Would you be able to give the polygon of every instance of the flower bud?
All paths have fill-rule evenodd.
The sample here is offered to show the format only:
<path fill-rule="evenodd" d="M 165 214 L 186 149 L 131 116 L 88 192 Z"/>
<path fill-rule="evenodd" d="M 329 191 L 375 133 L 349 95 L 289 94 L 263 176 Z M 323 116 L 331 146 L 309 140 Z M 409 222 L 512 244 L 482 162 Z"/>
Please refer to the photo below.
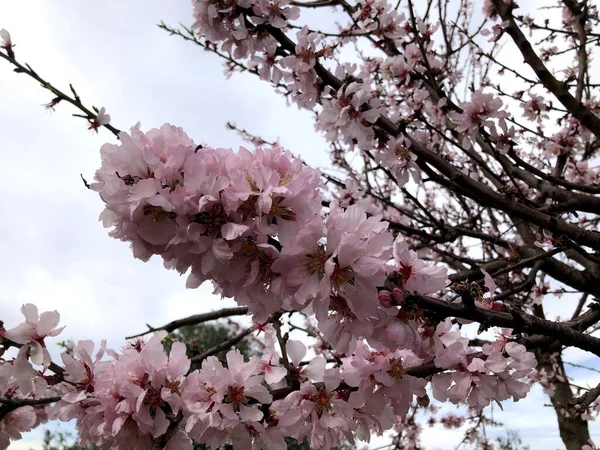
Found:
<path fill-rule="evenodd" d="M 388 308 L 393 306 L 392 292 L 385 290 L 383 290 L 378 293 L 378 299 L 382 307 Z"/>
<path fill-rule="evenodd" d="M 14 46 L 11 39 L 10 33 L 5 29 L 1 29 L 0 32 L 0 48 L 4 49 L 6 50 L 9 57 L 14 58 L 14 53 L 12 49 Z"/>

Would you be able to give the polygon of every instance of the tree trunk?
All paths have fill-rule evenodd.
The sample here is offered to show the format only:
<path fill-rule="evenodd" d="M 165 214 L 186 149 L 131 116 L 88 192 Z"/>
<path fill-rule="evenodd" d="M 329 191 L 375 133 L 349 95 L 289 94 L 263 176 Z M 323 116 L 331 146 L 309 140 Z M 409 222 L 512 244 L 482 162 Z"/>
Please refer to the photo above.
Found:
<path fill-rule="evenodd" d="M 538 351 L 536 354 L 539 366 L 538 369 L 543 369 L 549 374 L 554 373 L 555 376 L 551 378 L 555 387 L 554 394 L 549 397 L 556 413 L 561 438 L 567 450 L 581 450 L 582 446 L 588 443 L 590 438 L 587 421 L 583 420 L 580 415 L 573 413 L 569 406 L 569 402 L 574 399 L 573 392 L 568 382 L 565 372 L 561 354 L 556 354 L 556 363 L 552 361 L 551 354 L 545 353 Z"/>

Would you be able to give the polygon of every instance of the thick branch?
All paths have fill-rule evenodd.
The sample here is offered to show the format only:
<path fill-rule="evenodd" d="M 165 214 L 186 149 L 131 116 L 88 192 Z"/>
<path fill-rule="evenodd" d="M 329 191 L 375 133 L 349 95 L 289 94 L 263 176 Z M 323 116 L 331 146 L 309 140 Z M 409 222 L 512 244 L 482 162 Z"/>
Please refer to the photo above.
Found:
<path fill-rule="evenodd" d="M 511 37 L 519 49 L 525 61 L 534 71 L 546 89 L 551 92 L 580 123 L 593 133 L 596 137 L 600 138 L 600 118 L 591 112 L 582 102 L 577 100 L 569 91 L 567 86 L 563 83 L 557 80 L 546 67 L 516 23 L 512 14 L 511 8 L 502 0 L 493 0 L 494 7 L 504 22 L 508 21 L 509 25 L 504 29 Z"/>
<path fill-rule="evenodd" d="M 41 398 L 37 399 L 29 398 L 22 399 L 16 398 L 11 399 L 5 398 L 0 398 L 0 404 L 4 404 L 0 408 L 0 422 L 11 412 L 21 407 L 26 406 L 37 406 L 44 405 L 57 402 L 62 398 L 58 397 L 48 397 L 46 398 Z"/>
<path fill-rule="evenodd" d="M 199 363 L 210 356 L 212 356 L 220 352 L 228 349 L 234 346 L 241 341 L 255 329 L 250 327 L 237 335 L 208 350 L 201 354 L 190 358 L 191 363 Z"/>
<path fill-rule="evenodd" d="M 431 297 L 412 294 L 408 294 L 406 298 L 407 302 L 448 317 L 456 317 L 474 321 L 489 326 L 495 326 L 512 329 L 516 332 L 523 332 L 531 334 L 538 334 L 551 337 L 559 341 L 565 346 L 573 346 L 600 356 L 600 339 L 582 332 L 569 325 L 539 318 L 532 315 L 514 310 L 510 312 L 493 311 L 477 307 L 471 307 L 461 304 L 451 303 Z"/>
<path fill-rule="evenodd" d="M 190 316 L 186 318 L 175 320 L 159 328 L 154 328 L 147 324 L 149 330 L 132 336 L 126 337 L 126 339 L 131 339 L 145 335 L 149 333 L 164 330 L 168 332 L 171 332 L 179 328 L 219 319 L 239 315 L 245 315 L 248 311 L 248 307 L 236 307 L 234 308 L 228 308 L 216 311 Z"/>

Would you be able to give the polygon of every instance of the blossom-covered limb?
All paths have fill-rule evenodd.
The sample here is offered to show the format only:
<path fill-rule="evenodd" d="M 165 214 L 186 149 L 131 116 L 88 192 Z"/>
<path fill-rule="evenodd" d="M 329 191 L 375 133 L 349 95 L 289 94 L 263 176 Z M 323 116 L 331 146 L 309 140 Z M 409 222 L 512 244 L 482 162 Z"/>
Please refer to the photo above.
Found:
<path fill-rule="evenodd" d="M 512 14 L 513 5 L 507 5 L 504 0 L 492 0 L 495 10 L 499 14 L 503 21 L 507 21 L 510 24 L 504 30 L 510 35 L 522 54 L 526 63 L 532 68 L 546 89 L 554 94 L 554 95 L 567 109 L 576 118 L 598 138 L 600 138 L 600 118 L 592 112 L 579 100 L 572 95 L 562 82 L 556 79 L 546 67 L 525 36 L 516 22 Z"/>
<path fill-rule="evenodd" d="M 600 339 L 585 333 L 574 326 L 539 318 L 532 315 L 515 310 L 509 312 L 495 311 L 482 308 L 472 308 L 459 304 L 450 303 L 439 299 L 423 295 L 409 294 L 404 297 L 406 302 L 412 302 L 419 306 L 450 317 L 458 317 L 500 327 L 513 329 L 520 332 L 548 336 L 561 341 L 565 345 L 573 346 L 600 356 Z"/>
<path fill-rule="evenodd" d="M 58 89 L 44 79 L 27 64 L 23 65 L 16 60 L 14 55 L 6 54 L 0 51 L 0 57 L 7 61 L 15 67 L 14 71 L 18 73 L 24 73 L 40 83 L 42 87 L 51 92 L 55 97 L 48 106 L 53 107 L 57 105 L 60 101 L 64 101 L 73 105 L 83 113 L 82 117 L 90 122 L 90 127 L 96 130 L 100 127 L 106 128 L 117 138 L 120 131 L 109 123 L 111 117 L 104 114 L 104 108 L 93 111 L 89 109 L 82 103 L 81 99 L 77 94 L 72 85 L 70 85 L 73 96 L 69 95 Z"/>
<path fill-rule="evenodd" d="M 574 400 L 573 404 L 569 406 L 572 406 L 576 411 L 581 412 L 586 411 L 589 406 L 600 397 L 600 384 L 599 384 L 593 388 L 589 390 L 584 394 Z"/>

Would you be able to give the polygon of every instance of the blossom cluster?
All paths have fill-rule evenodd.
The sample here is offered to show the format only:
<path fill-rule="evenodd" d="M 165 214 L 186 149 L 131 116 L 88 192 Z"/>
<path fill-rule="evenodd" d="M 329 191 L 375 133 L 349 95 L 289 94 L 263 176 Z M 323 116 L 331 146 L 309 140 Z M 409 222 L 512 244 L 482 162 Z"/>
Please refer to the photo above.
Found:
<path fill-rule="evenodd" d="M 534 353 L 527 351 L 526 347 L 511 340 L 509 330 L 504 330 L 493 344 L 484 344 L 481 354 L 472 354 L 468 345 L 468 340 L 452 329 L 450 319 L 438 326 L 436 332 L 440 339 L 435 351 L 435 363 L 437 367 L 457 369 L 451 373 L 437 373 L 432 378 L 433 397 L 442 402 L 447 401 L 457 404 L 465 401 L 468 405 L 480 409 L 489 405 L 493 401 L 498 402 L 512 398 L 515 402 L 525 397 L 530 390 L 526 376 L 538 365 Z"/>
<path fill-rule="evenodd" d="M 219 46 L 222 51 L 230 53 L 239 65 L 256 71 L 261 79 L 271 82 L 285 93 L 287 99 L 302 108 L 317 111 L 316 129 L 323 132 L 330 142 L 346 144 L 348 150 L 360 150 L 389 170 L 398 186 L 403 186 L 411 175 L 418 180 L 414 154 L 402 135 L 381 137 L 387 133 L 377 133 L 377 122 L 382 119 L 401 124 L 424 122 L 459 134 L 462 146 L 469 150 L 484 127 L 503 154 L 507 152 L 515 136 L 514 128 L 507 126 L 508 113 L 501 109 L 503 103 L 499 96 L 478 89 L 472 93 L 471 98 L 449 108 L 447 98 L 439 98 L 423 83 L 424 73 L 437 74 L 457 82 L 461 76 L 460 71 L 443 73 L 447 67 L 443 56 L 430 43 L 440 24 L 431 24 L 418 18 L 412 21 L 386 0 L 360 0 L 353 6 L 350 23 L 345 26 L 339 25 L 341 38 L 336 41 L 308 28 L 289 24 L 299 18 L 300 10 L 288 1 L 254 0 L 192 0 L 195 21 L 191 29 L 209 45 Z M 326 64 L 340 54 L 341 44 L 368 35 L 376 47 L 398 49 L 385 59 L 377 56 L 364 58 L 360 65 L 341 62 L 329 71 Z M 440 136 L 423 130 L 416 126 L 412 136 L 428 148 L 445 144 Z M 531 117 L 532 111 L 545 111 L 537 96 L 525 106 L 526 116 Z M 295 41 L 282 32 L 295 29 Z M 417 45 L 411 37 L 415 33 L 425 45 Z M 338 80 L 333 85 L 328 78 Z"/>
<path fill-rule="evenodd" d="M 96 353 L 93 341 L 85 340 L 70 346 L 61 354 L 62 367 L 46 360 L 46 338 L 58 335 L 63 328 L 56 328 L 60 317 L 56 311 L 39 314 L 35 305 L 27 304 L 22 309 L 26 322 L 1 333 L 2 339 L 21 348 L 14 359 L 0 361 L 0 397 L 6 405 L 15 407 L 7 411 L 0 408 L 0 449 L 6 449 L 11 441 L 48 419 L 75 422 L 82 443 L 107 448 L 190 450 L 194 442 L 214 448 L 227 444 L 246 449 L 286 449 L 285 436 L 308 441 L 313 449 L 328 449 L 356 439 L 368 441 L 373 432 L 380 435 L 405 416 L 414 400 L 427 405 L 426 379 L 411 375 L 411 370 L 422 366 L 425 361 L 409 349 L 391 351 L 384 347 L 377 350 L 358 339 L 352 351 L 332 365 L 321 354 L 306 362 L 307 348 L 301 341 L 287 339 L 283 358 L 276 350 L 276 330 L 270 323 L 256 327 L 265 334 L 263 357 L 253 356 L 246 360 L 238 350 L 228 351 L 225 362 L 211 355 L 202 360 L 201 368 L 192 371 L 185 342 L 174 342 L 168 353 L 162 342 L 168 332 L 158 331 L 146 342 L 140 339 L 131 342 L 119 352 L 107 347 L 104 341 Z M 500 401 L 511 395 L 517 400 L 526 392 L 514 378 L 525 376 L 533 367 L 534 356 L 510 340 L 508 332 L 486 348 L 481 358 L 469 354 L 464 341 L 448 321 L 439 325 L 433 336 L 436 367 L 458 369 L 453 372 L 434 375 L 432 382 L 433 395 L 438 399 L 454 381 L 446 396 L 455 404 L 466 399 L 471 406 L 481 408 L 489 404 L 480 399 Z M 32 402 L 27 405 L 18 405 L 24 399 Z"/>
<path fill-rule="evenodd" d="M 195 144 L 180 128 L 166 125 L 145 133 L 133 128 L 131 134 L 121 133 L 119 145 L 107 144 L 102 147 L 102 166 L 91 189 L 97 190 L 107 206 L 101 217 L 113 237 L 130 242 L 135 256 L 146 261 L 151 255 L 161 255 L 166 266 L 184 273 L 189 270 L 188 287 L 195 287 L 209 279 L 223 296 L 233 297 L 240 305 L 248 306 L 256 322 L 266 322 L 270 315 L 280 310 L 302 310 L 315 315 L 326 338 L 338 351 L 347 352 L 352 339 L 362 337 L 383 343 L 390 348 L 407 346 L 405 340 L 392 330 L 401 323 L 414 330 L 414 345 L 418 347 L 422 341 L 417 322 L 397 318 L 399 304 L 381 303 L 378 291 L 392 272 L 401 273 L 396 289 L 406 289 L 422 293 L 433 293 L 445 288 L 447 275 L 446 268 L 429 266 L 410 250 L 401 235 L 395 239 L 380 215 L 368 215 L 364 205 L 357 204 L 343 207 L 332 201 L 326 214 L 322 209 L 319 173 L 279 147 L 261 148 L 252 153 L 242 148 L 237 152 Z"/>

